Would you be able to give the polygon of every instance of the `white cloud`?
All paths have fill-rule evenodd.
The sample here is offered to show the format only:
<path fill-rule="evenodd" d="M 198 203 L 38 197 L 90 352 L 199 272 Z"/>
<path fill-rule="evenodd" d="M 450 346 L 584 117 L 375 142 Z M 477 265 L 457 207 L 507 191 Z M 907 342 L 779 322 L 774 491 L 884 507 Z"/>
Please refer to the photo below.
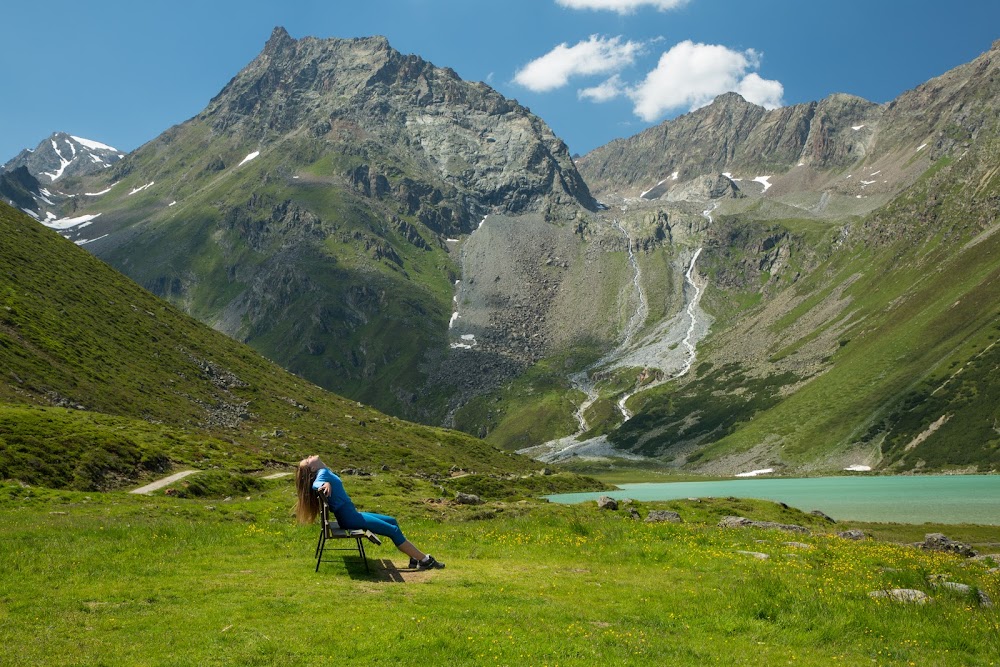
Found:
<path fill-rule="evenodd" d="M 573 9 L 608 10 L 614 11 L 620 14 L 627 14 L 646 6 L 653 7 L 661 11 L 673 9 L 685 5 L 689 0 L 556 0 L 558 5 Z"/>
<path fill-rule="evenodd" d="M 617 71 L 633 63 L 636 57 L 642 50 L 642 43 L 629 41 L 623 42 L 621 37 L 607 38 L 592 35 L 588 40 L 580 42 L 572 47 L 563 42 L 548 53 L 530 62 L 515 74 L 514 81 L 519 84 L 535 92 L 543 92 L 566 86 L 570 77 L 580 75 L 604 74 Z"/>
<path fill-rule="evenodd" d="M 597 86 L 584 89 L 578 91 L 578 99 L 588 99 L 594 102 L 600 103 L 609 101 L 618 97 L 625 93 L 625 87 L 621 81 L 617 74 Z"/>
<path fill-rule="evenodd" d="M 771 109 L 783 106 L 783 86 L 778 80 L 766 80 L 762 78 L 755 72 L 751 72 L 744 77 L 735 90 L 749 102 Z"/>
<path fill-rule="evenodd" d="M 687 107 L 691 110 L 707 105 L 718 95 L 731 91 L 738 92 L 752 102 L 773 108 L 782 104 L 783 87 L 779 81 L 763 79 L 753 71 L 760 66 L 760 55 L 752 49 L 741 52 L 719 45 L 706 45 L 687 40 L 676 45 L 662 55 L 656 68 L 648 74 L 643 82 L 627 92 L 634 102 L 634 113 L 647 121 L 655 121 L 669 110 Z"/>

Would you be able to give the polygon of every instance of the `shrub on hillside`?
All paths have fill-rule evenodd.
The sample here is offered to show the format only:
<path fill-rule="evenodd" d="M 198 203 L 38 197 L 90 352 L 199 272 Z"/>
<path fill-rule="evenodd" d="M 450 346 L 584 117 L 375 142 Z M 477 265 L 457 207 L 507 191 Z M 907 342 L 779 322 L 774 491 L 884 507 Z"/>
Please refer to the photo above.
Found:
<path fill-rule="evenodd" d="M 249 475 L 221 470 L 209 470 L 194 475 L 182 482 L 171 487 L 176 497 L 223 498 L 235 495 L 240 495 L 261 490 L 266 485 L 263 480 Z"/>

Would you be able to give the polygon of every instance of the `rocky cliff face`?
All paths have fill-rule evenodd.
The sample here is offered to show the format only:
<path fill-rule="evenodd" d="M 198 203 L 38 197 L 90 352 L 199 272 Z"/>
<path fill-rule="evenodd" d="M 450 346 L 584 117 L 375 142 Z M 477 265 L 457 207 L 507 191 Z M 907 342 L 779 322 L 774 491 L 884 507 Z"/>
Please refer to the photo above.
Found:
<path fill-rule="evenodd" d="M 0 195 L 14 207 L 37 214 L 39 208 L 38 203 L 41 194 L 39 181 L 30 173 L 27 167 L 22 165 L 7 172 L 0 172 Z"/>
<path fill-rule="evenodd" d="M 627 139 L 617 140 L 590 153 L 580 160 L 580 169 L 590 185 L 600 192 L 628 192 L 667 179 L 683 183 L 693 178 L 727 172 L 754 171 L 762 173 L 783 172 L 800 165 L 821 169 L 843 168 L 865 156 L 872 136 L 870 128 L 885 113 L 882 106 L 848 95 L 834 95 L 822 101 L 781 108 L 769 111 L 746 101 L 736 93 L 727 93 L 707 107 L 666 122 Z"/>
<path fill-rule="evenodd" d="M 772 175 L 778 191 L 828 191 L 864 196 L 879 188 L 873 180 L 865 193 L 836 183 L 841 171 L 872 166 L 872 171 L 855 178 L 855 184 L 877 171 L 886 192 L 893 194 L 910 183 L 918 172 L 907 168 L 918 147 L 928 152 L 918 158 L 930 160 L 969 146 L 993 117 L 998 96 L 1000 51 L 996 42 L 992 49 L 975 60 L 933 79 L 883 106 L 851 95 L 834 94 L 821 101 L 785 107 L 769 111 L 745 101 L 736 93 L 723 94 L 708 106 L 594 150 L 579 160 L 580 171 L 596 193 L 639 194 L 662 180 L 679 186 L 693 178 L 722 173 Z M 663 196 L 670 187 L 657 189 L 652 198 Z M 788 185 L 781 187 L 781 175 Z"/>
<path fill-rule="evenodd" d="M 284 29 L 276 28 L 262 53 L 231 81 L 199 117 L 221 133 L 231 133 L 266 145 L 292 132 L 349 147 L 364 160 L 350 172 L 352 180 L 369 195 L 407 200 L 411 209 L 424 210 L 424 221 L 444 233 L 468 231 L 488 212 L 522 213 L 567 204 L 593 208 L 593 201 L 565 146 L 539 118 L 484 84 L 464 82 L 450 69 L 436 67 L 417 56 L 400 54 L 382 37 L 344 40 L 292 39 Z M 449 201 L 451 211 L 439 220 L 429 213 L 441 199 Z M 390 178 L 402 168 L 411 175 L 390 185 Z"/>
<path fill-rule="evenodd" d="M 107 171 L 82 182 L 100 196 L 83 204 L 88 224 L 64 233 L 156 293 L 318 384 L 399 415 L 440 424 L 458 382 L 435 382 L 433 378 L 462 375 L 441 370 L 453 364 L 448 325 L 461 260 L 453 254 L 488 214 L 523 221 L 522 233 L 590 216 L 596 205 L 563 144 L 537 116 L 483 84 L 464 82 L 452 71 L 394 50 L 384 38 L 295 40 L 278 27 L 258 57 L 233 78 L 197 117 L 170 129 Z M 521 334 L 546 316 L 541 309 L 511 329 L 495 316 L 490 356 L 497 361 L 494 381 L 542 355 L 541 338 Z"/>

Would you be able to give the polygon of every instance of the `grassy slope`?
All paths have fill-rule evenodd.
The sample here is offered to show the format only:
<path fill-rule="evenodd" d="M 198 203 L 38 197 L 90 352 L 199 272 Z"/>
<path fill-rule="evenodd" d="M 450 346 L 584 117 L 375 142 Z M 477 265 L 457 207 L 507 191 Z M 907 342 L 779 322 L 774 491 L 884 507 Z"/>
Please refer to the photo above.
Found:
<path fill-rule="evenodd" d="M 291 137 L 265 148 L 255 160 L 240 166 L 242 158 L 259 147 L 243 145 L 236 138 L 214 134 L 197 118 L 175 128 L 150 145 L 130 155 L 112 192 L 90 205 L 110 222 L 142 232 L 117 232 L 126 242 L 111 251 L 98 249 L 100 256 L 147 288 L 162 293 L 197 319 L 220 326 L 269 358 L 320 385 L 395 414 L 406 414 L 434 424 L 443 421 L 443 388 L 427 388 L 420 367 L 424 350 L 444 348 L 452 293 L 450 278 L 456 270 L 450 258 L 420 222 L 391 203 L 359 195 L 350 188 L 344 174 L 363 163 L 393 165 L 389 183 L 408 177 L 421 180 L 417 166 L 400 163 L 383 147 L 367 144 L 361 149 Z M 267 220 L 272 206 L 288 203 L 316 217 L 309 230 Z M 427 246 L 417 247 L 386 222 L 393 217 L 413 227 L 423 236 Z M 388 247 L 398 256 L 400 262 L 374 254 Z M 232 323 L 232 314 L 250 307 L 241 322 Z M 183 283 L 182 293 L 172 293 L 163 286 Z M 155 186 L 130 196 L 132 190 L 152 181 Z"/>
<path fill-rule="evenodd" d="M 559 435 L 573 432 L 578 424 L 572 415 L 582 394 L 571 387 L 565 372 L 564 360 L 576 358 L 571 353 L 545 359 L 532 366 L 522 375 L 490 394 L 474 398 L 456 414 L 455 427 L 468 433 L 483 433 L 488 441 L 503 449 L 514 450 L 549 440 Z"/>
<path fill-rule="evenodd" d="M 975 467 L 988 471 L 1000 465 L 1000 442 L 993 428 L 997 418 L 994 383 L 989 377 L 1000 310 L 1000 271 L 996 262 L 1000 241 L 988 232 L 995 224 L 994 201 L 1000 191 L 1000 181 L 989 157 L 996 147 L 986 143 L 960 161 L 941 160 L 908 192 L 864 221 L 855 221 L 845 244 L 793 284 L 782 287 L 792 293 L 791 308 L 769 325 L 781 342 L 757 368 L 712 365 L 712 340 L 703 347 L 696 379 L 681 388 L 667 385 L 633 401 L 640 413 L 613 438 L 627 446 L 653 431 L 660 434 L 646 446 L 652 450 L 686 438 L 702 438 L 711 445 L 700 456 L 706 460 L 748 450 L 765 442 L 784 445 L 773 461 L 796 467 L 837 465 L 854 450 L 861 459 L 871 455 L 901 469 Z M 797 374 L 777 375 L 770 364 L 795 355 L 835 325 L 843 328 L 818 377 L 786 397 L 781 388 L 797 382 Z M 779 225 L 821 252 L 830 242 L 829 226 L 785 221 Z M 736 295 L 728 303 L 750 305 L 718 313 L 717 328 L 764 307 Z M 849 305 L 811 322 L 841 289 Z M 945 424 L 906 451 L 907 445 L 943 417 Z M 759 379 L 761 370 L 771 367 L 769 379 Z M 956 382 L 947 381 L 967 369 Z M 794 334 L 801 322 L 811 323 Z"/>
<path fill-rule="evenodd" d="M 1000 271 L 995 260 L 1000 241 L 992 235 L 971 246 L 967 242 L 992 222 L 976 220 L 962 201 L 971 198 L 964 185 L 977 170 L 973 159 L 968 164 L 939 175 L 931 173 L 909 193 L 883 211 L 869 229 L 887 234 L 896 239 L 874 248 L 862 243 L 834 256 L 814 273 L 815 278 L 834 276 L 831 285 L 858 277 L 848 289 L 852 325 L 843 333 L 827 372 L 717 444 L 716 451 L 746 448 L 776 434 L 786 440 L 783 455 L 795 465 L 859 443 L 868 429 L 868 446 L 878 447 L 879 422 L 899 407 L 902 399 L 917 386 L 937 385 L 987 347 L 996 335 L 1000 309 Z M 918 445 L 907 467 L 917 466 L 920 459 L 937 467 L 977 465 L 985 471 L 1000 464 L 994 433 L 987 441 L 965 441 L 948 458 L 935 454 L 944 433 L 935 433 Z M 970 436 L 984 423 L 994 423 L 997 405 L 985 395 L 968 397 L 976 405 L 965 411 L 960 427 Z M 912 420 L 906 433 L 896 432 L 896 438 L 909 442 L 946 412 L 927 411 L 923 420 Z M 987 203 L 1000 189 L 1000 180 L 995 174 L 981 183 L 980 202 Z M 822 285 L 809 281 L 796 288 L 802 293 L 822 289 Z M 795 313 L 792 318 L 775 326 L 791 326 Z M 910 411 L 917 405 L 910 393 Z M 950 396 L 956 387 L 943 387 Z"/>
<path fill-rule="evenodd" d="M 818 519 L 762 501 L 636 504 L 641 515 L 654 508 L 675 509 L 685 524 L 649 524 L 628 519 L 623 512 L 600 512 L 594 505 L 564 506 L 495 501 L 472 508 L 420 501 L 437 493 L 422 481 L 407 491 L 400 478 L 348 481 L 361 507 L 398 514 L 409 537 L 447 563 L 446 570 L 416 574 L 404 570 L 405 558 L 386 545 L 369 549 L 376 573 L 368 577 L 354 555 L 336 556 L 314 574 L 315 527 L 296 527 L 290 519 L 291 483 L 284 479 L 231 500 L 211 498 L 191 500 L 43 491 L 0 484 L 0 640 L 5 648 L 5 665 L 47 665 L 56 654 L 64 664 L 304 665 L 335 660 L 345 664 L 609 664 L 746 665 L 777 664 L 992 665 L 1000 651 L 1000 624 L 996 609 L 982 608 L 970 596 L 931 587 L 934 574 L 975 587 L 1000 600 L 1000 579 L 983 565 L 876 541 L 857 543 L 829 536 Z M 762 530 L 721 530 L 713 527 L 721 515 L 809 524 L 815 533 L 809 536 Z M 869 591 L 894 587 L 918 588 L 935 598 L 924 607 L 872 600 Z M 767 553 L 769 560 L 758 560 L 740 551 Z M 996 543 L 996 529 L 990 534 L 966 531 Z"/>
<path fill-rule="evenodd" d="M 328 393 L 270 363 L 256 353 L 180 313 L 88 254 L 20 213 L 0 203 L 0 433 L 0 476 L 85 488 L 105 488 L 164 468 L 166 459 L 188 465 L 257 469 L 272 462 L 290 462 L 317 450 L 334 466 L 376 467 L 383 465 L 412 470 L 441 471 L 453 465 L 485 472 L 525 471 L 534 467 L 533 462 L 505 454 L 476 439 L 454 432 L 412 425 Z"/>

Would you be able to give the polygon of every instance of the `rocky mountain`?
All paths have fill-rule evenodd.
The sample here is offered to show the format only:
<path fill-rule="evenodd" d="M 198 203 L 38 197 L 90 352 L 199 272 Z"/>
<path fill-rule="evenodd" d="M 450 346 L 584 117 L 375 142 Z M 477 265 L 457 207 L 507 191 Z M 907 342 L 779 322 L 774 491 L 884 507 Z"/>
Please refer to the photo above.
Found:
<path fill-rule="evenodd" d="M 382 37 L 348 40 L 292 39 L 284 29 L 277 27 L 261 54 L 224 88 L 199 117 L 209 123 L 214 131 L 238 136 L 245 141 L 270 142 L 289 133 L 302 133 L 356 146 L 370 158 L 386 152 L 428 171 L 425 175 L 444 182 L 444 190 L 425 193 L 416 181 L 403 177 L 389 184 L 400 164 L 379 161 L 358 166 L 349 176 L 356 187 L 368 194 L 404 199 L 423 224 L 442 233 L 469 231 L 484 214 L 499 211 L 517 213 L 563 202 L 594 206 L 565 146 L 538 117 L 485 85 L 463 82 L 453 70 L 436 67 L 416 56 L 401 55 Z M 450 202 L 452 210 L 440 210 L 438 199 Z"/>
<path fill-rule="evenodd" d="M 51 221 L 76 208 L 72 199 L 83 194 L 77 191 L 80 178 L 96 174 L 110 168 L 124 156 L 119 150 L 101 143 L 61 132 L 57 132 L 41 142 L 35 149 L 26 149 L 0 167 L 0 178 L 4 178 L 0 193 L 7 201 L 39 220 Z M 31 182 L 26 178 L 26 174 L 31 176 Z"/>
<path fill-rule="evenodd" d="M 464 82 L 451 71 L 394 51 L 382 37 L 348 40 L 295 39 L 277 28 L 262 52 L 196 117 L 171 129 L 106 171 L 79 179 L 79 187 L 100 196 L 80 199 L 60 232 L 179 307 L 312 381 L 398 415 L 449 425 L 547 460 L 618 456 L 716 474 L 882 468 L 886 470 L 995 470 L 997 451 L 993 341 L 1000 316 L 995 259 L 1000 150 L 998 48 L 883 105 L 838 93 L 818 102 L 767 111 L 729 93 L 708 106 L 597 150 L 575 162 L 544 122 L 484 85 Z M 10 191 L 30 190 L 31 182 L 19 177 Z"/>
<path fill-rule="evenodd" d="M 551 339 L 533 335 L 543 328 L 555 330 L 564 319 L 551 296 L 517 303 L 526 293 L 524 281 L 502 281 L 508 291 L 496 311 L 517 316 L 454 317 L 456 284 L 463 269 L 462 246 L 486 219 L 511 221 L 511 241 L 531 246 L 532 229 L 560 239 L 577 254 L 577 228 L 597 207 L 562 141 L 534 114 L 483 84 L 464 82 L 452 71 L 394 51 L 383 37 L 344 40 L 294 39 L 278 27 L 261 52 L 196 117 L 163 133 L 106 171 L 81 180 L 80 189 L 100 196 L 74 199 L 76 207 L 53 226 L 157 294 L 314 382 L 399 415 L 439 424 L 469 396 L 518 373 L 543 356 Z M 549 295 L 556 284 L 532 273 L 532 294 Z M 463 343 L 463 336 L 478 336 L 478 346 Z"/>
<path fill-rule="evenodd" d="M 990 130 L 997 46 L 975 61 L 946 73 L 882 106 L 851 95 L 835 94 L 821 101 L 768 110 L 745 101 L 736 92 L 722 95 L 709 106 L 596 149 L 579 160 L 580 171 L 595 192 L 656 199 L 671 198 L 670 191 L 704 176 L 714 178 L 720 174 L 768 176 L 772 197 L 801 193 L 845 195 L 869 201 L 861 210 L 871 210 L 914 180 L 921 170 L 914 168 L 913 150 L 927 151 L 919 157 L 930 161 L 955 152 L 977 140 L 983 129 Z M 872 167 L 868 175 L 850 172 Z M 868 180 L 875 171 L 880 178 Z M 759 190 L 763 184 L 749 187 Z"/>
<path fill-rule="evenodd" d="M 729 93 L 702 109 L 601 148 L 579 160 L 581 172 L 640 249 L 635 265 L 635 309 L 643 323 L 623 347 L 601 359 L 573 384 L 588 395 L 578 412 L 579 430 L 574 437 L 553 440 L 529 451 L 551 460 L 591 454 L 641 455 L 677 466 L 718 473 L 798 470 L 995 470 L 1000 463 L 998 452 L 994 340 L 1000 328 L 995 240 L 1000 179 L 996 166 L 1000 150 L 1000 45 L 979 57 L 881 106 L 840 94 L 817 103 L 767 111 Z M 648 267 L 657 255 L 674 258 L 673 282 L 685 286 L 670 319 L 660 321 L 642 306 L 655 287 Z M 674 358 L 659 351 L 688 350 Z"/>

